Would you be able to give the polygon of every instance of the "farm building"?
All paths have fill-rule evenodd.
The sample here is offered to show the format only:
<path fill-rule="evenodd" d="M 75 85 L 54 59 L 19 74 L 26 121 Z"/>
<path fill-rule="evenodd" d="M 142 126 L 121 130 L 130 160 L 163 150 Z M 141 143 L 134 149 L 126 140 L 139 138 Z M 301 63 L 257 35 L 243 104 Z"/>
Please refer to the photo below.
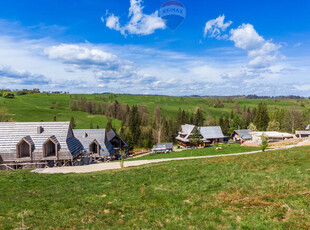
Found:
<path fill-rule="evenodd" d="M 310 125 L 307 125 L 306 129 L 304 130 L 296 131 L 295 133 L 296 137 L 301 138 L 309 137 L 310 135 Z"/>
<path fill-rule="evenodd" d="M 235 142 L 241 142 L 249 140 L 252 140 L 252 137 L 250 133 L 251 132 L 253 131 L 249 129 L 243 129 L 241 130 L 234 130 L 233 134 L 232 132 L 232 137 Z"/>
<path fill-rule="evenodd" d="M 75 136 L 82 144 L 84 148 L 84 151 L 89 154 L 93 157 L 95 158 L 99 158 L 111 156 L 115 153 L 115 151 L 112 145 L 108 140 L 106 137 L 106 130 L 104 129 L 74 129 L 73 131 Z"/>
<path fill-rule="evenodd" d="M 266 136 L 269 140 L 269 142 L 277 142 L 282 141 L 288 139 L 293 139 L 294 137 L 294 135 L 293 134 L 277 132 L 273 131 L 268 131 L 264 132 L 250 132 L 250 133 L 252 137 L 252 141 L 256 143 L 260 144 L 262 140 L 261 139 L 262 136 Z"/>
<path fill-rule="evenodd" d="M 155 145 L 152 150 L 153 153 L 161 153 L 172 152 L 173 150 L 173 143 L 159 143 Z"/>
<path fill-rule="evenodd" d="M 201 135 L 201 142 L 200 147 L 221 142 L 224 142 L 225 138 L 223 134 L 220 126 L 206 126 L 202 127 L 197 127 Z M 194 125 L 186 124 L 181 126 L 181 130 L 176 138 L 178 142 L 179 145 L 184 147 L 193 146 L 193 145 L 190 140 L 195 127 Z"/>
<path fill-rule="evenodd" d="M 73 160 L 81 154 L 83 150 L 82 144 L 75 138 L 69 122 L 0 122 L 0 164 L 4 167 L 19 168 L 38 167 L 71 164 Z"/>
<path fill-rule="evenodd" d="M 306 131 L 308 130 L 304 131 L 296 131 L 295 133 L 296 137 L 301 138 L 309 137 L 310 135 L 310 131 Z"/>

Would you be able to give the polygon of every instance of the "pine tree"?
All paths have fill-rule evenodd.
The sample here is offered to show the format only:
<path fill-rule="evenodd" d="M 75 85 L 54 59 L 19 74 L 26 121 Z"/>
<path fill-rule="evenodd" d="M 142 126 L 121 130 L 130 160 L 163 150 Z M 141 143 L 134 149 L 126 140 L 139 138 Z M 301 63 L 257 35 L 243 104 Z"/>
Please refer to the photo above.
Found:
<path fill-rule="evenodd" d="M 132 142 L 134 142 L 134 145 L 137 146 L 140 144 L 140 137 L 141 133 L 140 126 L 141 120 L 139 112 L 137 106 L 132 106 L 131 113 L 130 111 L 129 124 L 129 130 Z"/>
<path fill-rule="evenodd" d="M 72 129 L 75 129 L 76 125 L 74 117 L 72 116 L 70 120 L 70 124 Z"/>
<path fill-rule="evenodd" d="M 110 119 L 109 118 L 106 126 L 106 132 L 108 132 L 113 129 L 112 124 L 112 120 Z"/>
<path fill-rule="evenodd" d="M 255 119 L 254 118 L 254 123 L 259 130 L 262 131 L 266 131 L 266 130 L 268 126 L 269 118 L 267 106 L 266 104 L 261 102 L 260 104 L 259 102 L 258 108 Z"/>
<path fill-rule="evenodd" d="M 203 114 L 199 107 L 197 107 L 193 118 L 193 124 L 197 126 L 201 126 L 203 125 L 204 117 L 203 119 Z"/>
<path fill-rule="evenodd" d="M 201 139 L 202 137 L 200 132 L 198 128 L 196 127 L 195 127 L 192 132 L 191 136 L 190 137 L 190 143 L 194 145 L 195 146 L 197 146 L 202 143 Z"/>

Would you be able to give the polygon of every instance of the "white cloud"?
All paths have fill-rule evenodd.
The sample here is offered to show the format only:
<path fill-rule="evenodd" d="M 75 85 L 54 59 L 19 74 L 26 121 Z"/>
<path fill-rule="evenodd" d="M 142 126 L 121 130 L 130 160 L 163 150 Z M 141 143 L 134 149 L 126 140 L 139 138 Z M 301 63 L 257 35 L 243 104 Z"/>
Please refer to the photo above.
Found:
<path fill-rule="evenodd" d="M 158 15 L 158 10 L 149 15 L 143 13 L 144 6 L 142 6 L 142 0 L 130 0 L 130 5 L 128 19 L 129 17 L 129 21 L 125 26 L 121 26 L 119 17 L 112 14 L 105 18 L 101 18 L 102 22 L 106 21 L 106 26 L 111 29 L 118 31 L 125 36 L 128 34 L 141 35 L 149 35 L 154 33 L 158 29 L 165 29 L 166 27 L 165 22 Z"/>
<path fill-rule="evenodd" d="M 210 20 L 207 22 L 206 22 L 204 30 L 204 36 L 205 38 L 208 34 L 209 37 L 213 37 L 219 39 L 227 38 L 227 35 L 221 35 L 223 31 L 224 33 L 228 27 L 232 24 L 232 21 L 231 21 L 224 23 L 225 17 L 225 15 L 220 15 L 218 18 Z"/>
<path fill-rule="evenodd" d="M 52 46 L 44 49 L 44 54 L 48 56 L 49 58 L 54 59 L 58 59 L 66 63 L 74 64 L 93 65 L 97 65 L 112 66 L 119 63 L 119 61 L 116 55 L 103 51 L 99 49 L 91 48 L 86 47 L 75 44 L 60 44 L 62 45 Z"/>
<path fill-rule="evenodd" d="M 248 55 L 251 59 L 249 63 L 249 68 L 268 68 L 274 63 L 281 58 L 278 51 L 281 46 L 275 44 L 270 41 L 265 40 L 262 36 L 259 35 L 251 24 L 242 24 L 236 29 L 230 29 L 230 35 L 231 35 L 229 39 L 234 42 L 235 46 L 236 47 L 247 51 Z"/>

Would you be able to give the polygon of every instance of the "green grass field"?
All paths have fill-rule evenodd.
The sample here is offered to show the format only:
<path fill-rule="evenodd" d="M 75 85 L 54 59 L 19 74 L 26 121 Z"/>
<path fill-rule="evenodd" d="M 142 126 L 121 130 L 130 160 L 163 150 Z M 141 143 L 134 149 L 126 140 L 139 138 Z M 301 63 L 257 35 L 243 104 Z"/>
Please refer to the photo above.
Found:
<path fill-rule="evenodd" d="M 132 159 L 128 159 L 131 160 L 140 160 L 159 159 L 170 158 L 187 157 L 204 156 L 217 155 L 226 154 L 239 153 L 260 150 L 260 148 L 254 147 L 250 147 L 240 146 L 240 144 L 235 143 L 227 145 L 227 144 L 218 145 L 223 149 L 219 150 L 216 150 L 217 146 L 207 147 L 208 148 L 194 149 L 186 150 L 179 152 L 164 153 L 160 153 L 156 154 L 156 153 L 145 156 Z"/>
<path fill-rule="evenodd" d="M 0 108 L 5 107 L 7 108 L 9 114 L 9 118 L 14 121 L 53 121 L 55 115 L 58 121 L 69 121 L 72 115 L 76 119 L 77 128 L 90 128 L 90 122 L 92 122 L 95 129 L 98 124 L 100 128 L 104 128 L 106 125 L 108 120 L 105 116 L 99 115 L 91 115 L 85 112 L 76 111 L 72 111 L 69 109 L 70 97 L 74 98 L 74 96 L 83 97 L 89 100 L 101 101 L 103 100 L 99 98 L 103 96 L 106 98 L 106 102 L 112 102 L 117 99 L 119 102 L 131 105 L 145 105 L 147 108 L 149 113 L 152 114 L 157 106 L 161 106 L 161 111 L 164 116 L 171 117 L 176 117 L 179 108 L 189 112 L 194 112 L 196 107 L 198 106 L 203 110 L 205 114 L 209 113 L 213 116 L 218 118 L 222 115 L 227 114 L 227 116 L 234 107 L 234 103 L 223 103 L 225 104 L 224 108 L 214 108 L 212 105 L 212 99 L 208 98 L 188 97 L 147 96 L 139 95 L 118 95 L 114 98 L 109 98 L 109 95 L 92 95 L 82 94 L 78 95 L 58 94 L 50 94 L 42 93 L 40 94 L 30 94 L 16 97 L 15 99 L 6 99 L 0 96 Z M 241 108 L 245 105 L 251 108 L 257 107 L 258 103 L 262 101 L 266 102 L 270 112 L 278 108 L 289 108 L 291 105 L 303 110 L 310 109 L 310 104 L 309 100 L 282 99 L 277 101 L 273 99 L 255 100 L 257 99 L 243 99 L 241 98 L 234 101 L 238 101 Z M 60 108 L 50 109 L 53 101 L 60 103 Z M 113 126 L 119 128 L 122 123 L 118 120 L 113 120 Z M 303 101 L 304 107 L 300 106 Z"/>
<path fill-rule="evenodd" d="M 168 162 L 120 170 L 100 172 L 88 174 L 75 174 L 57 175 L 35 174 L 24 170 L 9 172 L 0 172 L 0 229 L 16 229 L 20 228 L 39 229 L 269 229 L 310 229 L 310 147 L 300 147 L 291 149 L 244 156 L 235 156 L 231 157 Z"/>

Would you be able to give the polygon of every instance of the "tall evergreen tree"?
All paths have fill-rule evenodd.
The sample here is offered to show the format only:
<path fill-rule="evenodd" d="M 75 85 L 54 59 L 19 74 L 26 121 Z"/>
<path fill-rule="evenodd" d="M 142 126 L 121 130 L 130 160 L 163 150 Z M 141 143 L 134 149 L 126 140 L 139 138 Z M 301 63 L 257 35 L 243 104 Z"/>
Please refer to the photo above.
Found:
<path fill-rule="evenodd" d="M 133 141 L 135 146 L 139 146 L 140 142 L 140 137 L 141 133 L 140 126 L 141 120 L 140 115 L 138 109 L 138 107 L 134 105 L 131 110 L 129 120 L 129 130 L 132 141 Z"/>
<path fill-rule="evenodd" d="M 106 132 L 108 132 L 113 129 L 112 124 L 112 120 L 110 119 L 109 118 L 106 126 Z"/>
<path fill-rule="evenodd" d="M 195 127 L 192 132 L 191 136 L 190 137 L 190 143 L 194 145 L 195 146 L 197 146 L 203 142 L 201 140 L 202 136 L 198 128 L 199 127 Z"/>
<path fill-rule="evenodd" d="M 268 111 L 267 106 L 265 103 L 261 102 L 260 104 L 259 102 L 258 108 L 255 119 L 254 118 L 254 123 L 256 126 L 258 130 L 262 131 L 266 131 L 267 127 L 268 127 L 269 119 Z"/>
<path fill-rule="evenodd" d="M 203 114 L 199 107 L 197 107 L 193 118 L 193 124 L 197 126 L 201 126 L 203 125 L 204 117 L 203 119 Z"/>
<path fill-rule="evenodd" d="M 74 117 L 72 116 L 70 120 L 70 124 L 72 129 L 75 129 L 76 125 L 76 123 Z"/>

